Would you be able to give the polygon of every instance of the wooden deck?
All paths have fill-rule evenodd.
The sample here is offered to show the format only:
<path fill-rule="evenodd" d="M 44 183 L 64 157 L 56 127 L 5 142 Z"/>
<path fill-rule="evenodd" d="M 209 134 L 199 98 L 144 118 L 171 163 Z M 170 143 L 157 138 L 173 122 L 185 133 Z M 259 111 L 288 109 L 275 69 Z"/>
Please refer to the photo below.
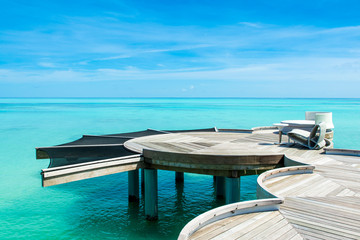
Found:
<path fill-rule="evenodd" d="M 230 204 L 208 211 L 188 223 L 180 234 L 178 239 L 360 239 L 360 162 L 359 151 L 336 150 L 327 152 L 334 154 L 353 154 L 358 156 L 349 156 L 325 154 L 325 150 L 309 150 L 297 145 L 287 143 L 287 137 L 283 136 L 284 145 L 274 145 L 278 140 L 277 130 L 259 128 L 255 131 L 224 130 L 217 132 L 193 132 L 171 133 L 163 131 L 159 134 L 145 137 L 127 138 L 123 145 L 132 155 L 121 157 L 108 156 L 107 150 L 101 152 L 107 159 L 55 167 L 43 170 L 43 185 L 47 186 L 142 168 L 151 168 L 185 172 L 191 172 L 229 177 L 238 177 L 243 175 L 263 173 L 258 177 L 258 196 L 266 199 Z M 75 157 L 71 150 L 75 146 L 56 146 L 55 157 Z M 86 149 L 84 157 L 99 157 L 93 146 L 81 146 Z M 115 147 L 108 143 L 96 148 Z M 39 151 L 39 158 L 49 157 Z M 282 164 L 286 168 L 278 168 Z"/>
<path fill-rule="evenodd" d="M 312 173 L 296 174 L 282 172 L 279 176 L 264 178 L 263 187 L 273 195 L 283 199 L 284 203 L 280 204 L 279 210 L 250 213 L 232 216 L 207 224 L 199 228 L 187 237 L 182 233 L 178 239 L 360 239 L 360 157 L 354 156 L 331 155 L 325 154 L 323 150 L 308 150 L 296 145 L 267 145 L 263 143 L 276 141 L 276 137 L 268 131 L 261 131 L 246 137 L 237 139 L 232 143 L 246 143 L 258 151 L 282 153 L 289 159 L 293 161 L 290 165 L 295 165 L 296 161 L 306 164 L 313 164 L 315 168 Z M 192 224 L 197 224 L 195 218 Z M 201 215 L 197 218 L 201 219 Z"/>
<path fill-rule="evenodd" d="M 137 138 L 125 142 L 124 146 L 130 150 L 139 153 L 143 153 L 144 161 L 150 167 L 158 169 L 213 175 L 217 176 L 236 177 L 244 175 L 254 175 L 283 165 L 284 155 L 278 148 L 273 147 L 279 136 L 272 131 L 257 131 L 263 133 L 225 132 L 192 132 L 167 134 Z"/>
<path fill-rule="evenodd" d="M 300 235 L 284 216 L 278 211 L 272 211 L 268 212 L 262 212 L 252 213 L 234 216 L 208 225 L 194 233 L 190 238 L 194 240 L 209 239 L 240 239 L 238 238 L 247 239 L 303 239 Z"/>
<path fill-rule="evenodd" d="M 264 183 L 270 191 L 285 198 L 284 204 L 281 205 L 280 212 L 294 227 L 305 239 L 360 239 L 360 166 L 359 168 L 360 158 L 356 157 L 342 156 L 319 156 L 314 172 L 310 174 L 294 175 L 270 179 Z"/>

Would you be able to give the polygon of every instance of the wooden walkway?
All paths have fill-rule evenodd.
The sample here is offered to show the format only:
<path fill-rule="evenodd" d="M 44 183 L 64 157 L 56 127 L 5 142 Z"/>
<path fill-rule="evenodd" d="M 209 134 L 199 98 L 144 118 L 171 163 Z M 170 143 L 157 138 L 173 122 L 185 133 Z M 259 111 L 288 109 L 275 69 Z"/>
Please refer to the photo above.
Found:
<path fill-rule="evenodd" d="M 270 179 L 264 183 L 272 193 L 285 197 L 285 201 L 280 208 L 280 212 L 305 239 L 360 239 L 360 169 L 359 165 L 360 161 L 360 157 L 338 156 L 319 156 L 314 172 L 311 174 L 294 175 Z"/>
<path fill-rule="evenodd" d="M 277 211 L 273 211 L 269 212 L 252 213 L 234 216 L 208 225 L 195 232 L 191 237 L 192 240 L 209 239 L 279 239 L 302 239 L 302 237 L 282 214 Z"/>
<path fill-rule="evenodd" d="M 263 173 L 258 177 L 258 195 L 266 199 L 229 204 L 207 212 L 199 216 L 187 224 L 179 235 L 179 239 L 328 239 L 360 239 L 360 156 L 326 155 L 323 150 L 309 150 L 295 144 L 274 145 L 278 140 L 278 133 L 273 129 L 260 129 L 256 131 L 225 130 L 217 132 L 179 132 L 175 133 L 158 131 L 150 136 L 138 137 L 136 132 L 133 137 L 105 136 L 107 142 L 96 147 L 89 145 L 78 147 L 89 139 L 81 139 L 69 145 L 52 147 L 54 158 L 70 159 L 74 157 L 94 157 L 102 158 L 65 166 L 59 165 L 43 170 L 43 185 L 47 186 L 141 168 L 162 169 L 183 172 L 190 172 L 235 178 L 246 175 Z M 50 157 L 41 153 L 47 149 L 42 147 L 38 151 L 38 158 Z M 113 138 L 121 138 L 121 144 L 113 145 Z M 82 149 L 81 156 L 76 156 L 75 148 Z M 125 151 L 127 155 L 120 157 L 115 156 Z M 280 165 L 293 166 L 286 168 L 279 168 Z M 282 142 L 288 142 L 285 135 Z M 113 151 L 109 156 L 109 149 Z"/>
<path fill-rule="evenodd" d="M 263 144 L 267 142 L 275 142 L 277 137 L 267 131 L 262 131 L 237 140 L 237 143 L 247 142 L 254 143 L 255 149 L 262 151 L 270 151 L 284 154 L 290 159 L 315 166 L 314 172 L 305 174 L 283 175 L 265 180 L 263 184 L 271 194 L 285 198 L 278 211 L 270 211 L 250 213 L 228 217 L 209 224 L 199 229 L 189 236 L 189 239 L 360 239 L 360 157 L 333 155 L 325 155 L 323 150 L 308 150 L 296 145 L 275 146 Z"/>

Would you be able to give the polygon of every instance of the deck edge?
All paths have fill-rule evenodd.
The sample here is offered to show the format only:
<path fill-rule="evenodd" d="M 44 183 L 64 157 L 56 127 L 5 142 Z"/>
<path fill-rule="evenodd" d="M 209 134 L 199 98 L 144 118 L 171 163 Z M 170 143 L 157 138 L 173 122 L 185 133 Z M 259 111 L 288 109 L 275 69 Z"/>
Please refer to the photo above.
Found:
<path fill-rule="evenodd" d="M 198 216 L 185 225 L 185 226 L 182 230 L 179 235 L 178 240 L 185 240 L 189 238 L 192 234 L 201 228 L 207 225 L 220 220 L 226 218 L 238 215 L 250 213 L 270 211 L 275 211 L 279 210 L 279 205 L 283 202 L 283 198 L 275 198 L 271 199 L 265 199 L 248 201 L 235 203 L 226 205 L 213 209 L 202 214 Z"/>

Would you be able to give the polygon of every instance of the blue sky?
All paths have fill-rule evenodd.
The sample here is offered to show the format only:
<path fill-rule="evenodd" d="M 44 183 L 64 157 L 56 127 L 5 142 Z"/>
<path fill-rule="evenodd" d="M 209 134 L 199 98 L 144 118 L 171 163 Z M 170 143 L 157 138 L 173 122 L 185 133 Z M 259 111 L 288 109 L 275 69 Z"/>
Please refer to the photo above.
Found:
<path fill-rule="evenodd" d="M 123 1 L 119 0 L 87 1 L 33 1 L 1 0 L 0 18 L 0 97 L 360 97 L 360 5 L 358 1 L 337 0 L 287 1 L 283 0 L 263 1 L 256 0 L 250 1 Z"/>

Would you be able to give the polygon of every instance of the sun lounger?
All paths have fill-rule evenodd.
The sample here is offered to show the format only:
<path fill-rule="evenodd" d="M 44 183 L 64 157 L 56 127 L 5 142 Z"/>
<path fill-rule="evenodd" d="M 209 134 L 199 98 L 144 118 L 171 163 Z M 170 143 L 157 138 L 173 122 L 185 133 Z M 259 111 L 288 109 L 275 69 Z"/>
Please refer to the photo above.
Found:
<path fill-rule="evenodd" d="M 291 131 L 287 133 L 288 137 L 297 143 L 309 148 L 310 149 L 319 149 L 323 148 L 326 144 L 325 138 L 326 128 L 326 124 L 322 122 L 316 125 L 315 125 L 311 132 L 305 130 L 299 129 L 294 129 Z"/>

